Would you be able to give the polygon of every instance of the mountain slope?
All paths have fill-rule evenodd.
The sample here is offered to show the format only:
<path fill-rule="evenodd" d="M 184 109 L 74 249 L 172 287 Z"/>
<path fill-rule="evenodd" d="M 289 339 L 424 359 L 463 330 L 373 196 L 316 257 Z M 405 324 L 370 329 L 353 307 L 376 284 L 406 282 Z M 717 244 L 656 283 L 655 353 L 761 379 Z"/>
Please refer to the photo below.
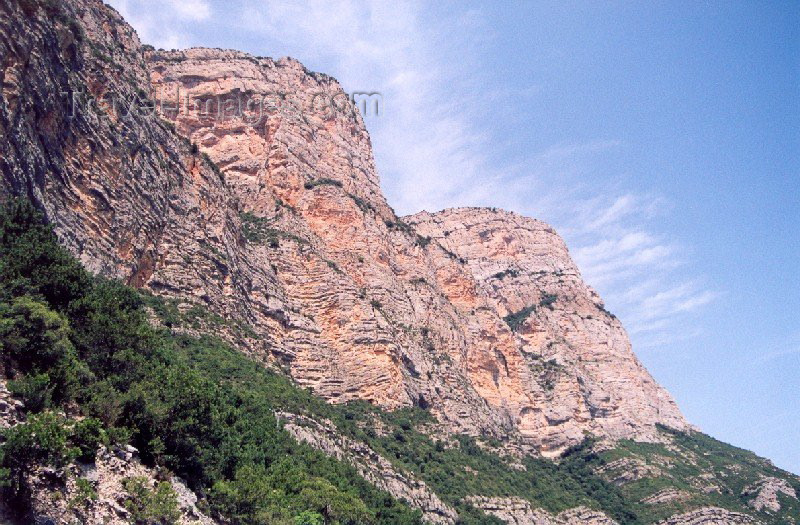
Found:
<path fill-rule="evenodd" d="M 427 523 L 634 524 L 669 523 L 795 523 L 799 509 L 800 478 L 778 470 L 767 461 L 694 432 L 658 429 L 661 443 L 587 441 L 567 451 L 558 462 L 522 454 L 508 454 L 502 442 L 478 441 L 465 435 L 430 436 L 437 423 L 430 413 L 418 408 L 386 412 L 363 402 L 333 406 L 296 387 L 280 373 L 266 369 L 214 338 L 180 335 L 210 313 L 198 309 L 180 314 L 172 303 L 84 273 L 27 206 L 15 204 L 0 211 L 0 343 L 2 350 L 0 390 L 0 435 L 0 478 L 6 519 L 34 522 L 130 523 L 143 513 L 167 523 L 316 523 L 325 516 L 333 523 L 418 523 L 419 516 L 391 496 L 418 510 Z M 160 486 L 158 499 L 148 495 L 148 486 Z"/>
<path fill-rule="evenodd" d="M 380 496 L 361 479 L 420 510 L 428 522 L 489 523 L 489 514 L 511 523 L 652 522 L 674 516 L 675 523 L 783 522 L 796 518 L 797 478 L 697 434 L 636 358 L 622 326 L 583 281 L 561 238 L 543 222 L 492 209 L 457 209 L 398 218 L 383 197 L 363 119 L 334 78 L 310 72 L 294 59 L 273 60 L 225 50 L 163 51 L 141 46 L 134 32 L 115 11 L 97 0 L 19 0 L 0 4 L 0 135 L 0 197 L 24 196 L 42 210 L 60 242 L 92 273 L 121 280 L 153 297 L 133 309 L 166 329 L 170 359 L 187 362 L 211 391 L 259 399 L 259 422 L 282 421 L 288 451 L 302 441 L 339 461 L 308 460 L 341 474 L 314 488 L 346 503 L 351 522 L 416 518 L 390 497 L 385 506 L 398 514 L 381 515 Z M 142 424 L 143 406 L 129 403 L 105 425 L 130 424 L 149 477 L 165 464 L 184 477 L 217 519 L 236 521 L 243 504 L 257 521 L 259 494 L 243 495 L 249 486 L 284 490 L 296 515 L 307 511 L 297 484 L 290 489 L 272 473 L 218 468 L 214 435 L 164 426 L 172 435 Z M 44 404 L 41 373 L 58 374 L 52 367 L 24 369 L 15 360 L 2 373 L 25 384 L 5 406 L 27 396 L 25 410 L 0 411 L 13 437 L 35 428 L 18 423 L 42 410 L 67 410 L 63 439 L 84 416 L 95 415 L 87 399 L 59 394 Z M 55 294 L 34 309 L 60 312 L 64 326 L 82 322 L 68 307 L 72 300 Z M 74 267 L 67 275 L 38 275 L 35 265 L 25 270 L 73 291 L 89 284 Z M 273 380 L 275 367 L 285 373 L 279 397 L 241 385 Z M 13 313 L 27 300 L 12 287 L 3 298 Z M 75 490 L 52 481 L 34 486 L 45 495 Z M 125 356 L 133 361 L 151 351 L 137 343 Z M 49 459 L 38 457 L 30 467 L 43 476 Z M 101 383 L 119 371 L 92 368 Z M 156 366 L 138 371 L 161 379 L 166 372 Z M 188 448 L 180 436 L 185 430 L 198 443 Z M 106 327 L 114 333 L 125 325 L 124 317 Z M 75 469 L 61 457 L 56 471 Z M 258 363 L 228 352 L 226 344 Z"/>

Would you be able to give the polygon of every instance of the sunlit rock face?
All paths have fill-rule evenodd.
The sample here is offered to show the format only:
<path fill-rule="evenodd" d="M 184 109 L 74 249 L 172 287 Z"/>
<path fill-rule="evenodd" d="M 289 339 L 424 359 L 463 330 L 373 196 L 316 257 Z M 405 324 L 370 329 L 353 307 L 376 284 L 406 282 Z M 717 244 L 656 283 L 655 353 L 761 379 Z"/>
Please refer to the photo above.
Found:
<path fill-rule="evenodd" d="M 257 359 L 283 367 L 299 383 L 334 403 L 362 399 L 392 409 L 416 404 L 434 412 L 445 430 L 499 437 L 553 456 L 590 433 L 602 436 L 651 438 L 657 422 L 680 429 L 687 426 L 669 395 L 654 382 L 635 357 L 623 328 L 582 280 L 561 238 L 543 222 L 492 209 L 457 209 L 398 218 L 382 194 L 364 121 L 334 78 L 310 72 L 294 59 L 271 60 L 233 51 L 198 49 L 170 52 L 143 49 L 134 31 L 110 8 L 95 0 L 70 0 L 61 4 L 68 17 L 26 16 L 15 2 L 0 4 L 2 89 L 0 132 L 7 138 L 0 146 L 0 195 L 29 195 L 47 214 L 63 243 L 91 269 L 174 299 L 183 310 L 201 304 L 223 320 L 201 323 L 197 330 L 213 331 Z M 67 92 L 68 102 L 52 96 Z"/>
<path fill-rule="evenodd" d="M 434 261 L 442 291 L 459 310 L 471 336 L 467 363 L 468 377 L 483 398 L 499 409 L 509 410 L 523 438 L 541 444 L 544 452 L 557 452 L 564 444 L 581 439 L 587 433 L 615 438 L 635 436 L 642 439 L 654 439 L 653 424 L 658 423 L 682 429 L 687 426 L 671 396 L 656 383 L 633 354 L 628 337 L 618 320 L 606 310 L 597 293 L 585 284 L 564 243 L 552 228 L 540 221 L 500 210 L 468 208 L 448 210 L 435 214 L 421 213 L 407 219 L 417 231 L 443 247 Z M 454 287 L 451 277 L 452 260 L 470 277 L 470 288 Z"/>
<path fill-rule="evenodd" d="M 331 400 L 367 399 L 390 408 L 416 403 L 429 407 L 453 430 L 514 435 L 552 455 L 586 435 L 650 438 L 655 422 L 678 428 L 687 427 L 673 400 L 641 366 L 619 321 L 605 310 L 599 296 L 585 285 L 561 238 L 545 223 L 496 209 L 461 209 L 397 218 L 381 194 L 365 124 L 334 78 L 310 72 L 293 59 L 272 60 L 230 51 L 193 49 L 180 52 L 151 52 L 148 56 L 154 89 L 169 101 L 163 115 L 174 120 L 178 129 L 219 165 L 252 224 L 258 224 L 264 235 L 246 247 L 254 266 L 274 266 L 289 309 L 303 320 L 279 331 L 280 353 L 296 380 Z"/>

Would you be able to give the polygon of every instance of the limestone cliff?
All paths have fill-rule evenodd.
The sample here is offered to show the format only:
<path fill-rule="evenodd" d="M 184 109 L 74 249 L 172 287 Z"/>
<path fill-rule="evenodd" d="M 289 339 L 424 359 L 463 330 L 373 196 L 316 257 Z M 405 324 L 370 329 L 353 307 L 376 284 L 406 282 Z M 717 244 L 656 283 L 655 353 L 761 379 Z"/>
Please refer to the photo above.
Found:
<path fill-rule="evenodd" d="M 154 90 L 166 101 L 163 116 L 174 120 L 177 128 L 221 167 L 253 230 L 247 253 L 256 266 L 275 265 L 283 299 L 302 321 L 270 331 L 294 379 L 334 402 L 361 397 L 390 408 L 416 403 L 428 406 L 453 430 L 516 436 L 550 454 L 582 440 L 585 432 L 612 437 L 651 437 L 655 422 L 682 429 L 687 426 L 670 396 L 654 382 L 635 357 L 620 322 L 604 310 L 601 299 L 584 284 L 562 241 L 546 224 L 504 212 L 474 208 L 397 218 L 381 194 L 364 122 L 334 79 L 310 72 L 291 59 L 272 60 L 230 51 L 194 49 L 182 52 L 148 52 Z M 502 318 L 520 312 L 531 313 L 513 327 Z M 273 328 L 257 319 L 254 326 L 258 332 Z"/>
<path fill-rule="evenodd" d="M 602 436 L 650 438 L 657 423 L 680 429 L 687 426 L 671 398 L 640 365 L 618 320 L 606 312 L 599 297 L 584 284 L 561 239 L 544 223 L 504 212 L 476 208 L 398 218 L 381 193 L 367 132 L 356 108 L 333 78 L 310 72 L 294 59 L 257 58 L 240 52 L 202 49 L 173 52 L 144 51 L 132 29 L 111 9 L 93 0 L 73 0 L 28 13 L 14 3 L 3 3 L 3 96 L 0 111 L 2 194 L 28 194 L 46 211 L 61 239 L 90 269 L 179 300 L 186 309 L 198 303 L 230 321 L 223 334 L 259 360 L 280 362 L 300 384 L 335 403 L 362 398 L 390 409 L 416 404 L 433 410 L 448 430 L 506 438 L 554 455 L 591 433 Z"/>
<path fill-rule="evenodd" d="M 0 111 L 2 194 L 28 194 L 46 211 L 61 239 L 90 269 L 180 300 L 184 309 L 199 303 L 231 322 L 223 334 L 257 359 L 280 362 L 298 382 L 335 403 L 362 398 L 390 409 L 417 404 L 431 409 L 449 430 L 508 438 L 553 454 L 583 439 L 585 432 L 612 437 L 650 437 L 656 423 L 684 429 L 686 424 L 669 395 L 654 382 L 635 357 L 622 327 L 583 282 L 561 239 L 544 223 L 493 210 L 454 210 L 399 219 L 382 196 L 364 121 L 334 78 L 310 72 L 294 59 L 257 58 L 241 52 L 201 49 L 173 52 L 143 50 L 134 32 L 112 9 L 92 0 L 72 0 L 52 9 L 25 13 L 22 6 L 3 4 L 3 97 Z M 513 313 L 520 318 L 513 325 L 502 320 Z"/>

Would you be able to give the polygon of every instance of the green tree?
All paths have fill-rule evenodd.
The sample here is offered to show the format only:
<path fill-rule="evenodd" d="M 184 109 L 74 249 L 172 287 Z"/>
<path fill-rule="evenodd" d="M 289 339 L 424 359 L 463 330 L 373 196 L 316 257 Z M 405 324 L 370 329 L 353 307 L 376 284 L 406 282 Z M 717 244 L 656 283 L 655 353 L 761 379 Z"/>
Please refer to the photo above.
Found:
<path fill-rule="evenodd" d="M 70 302 L 83 295 L 85 289 L 90 286 L 91 277 L 72 257 L 67 251 L 60 247 L 51 227 L 45 224 L 42 214 L 27 201 L 15 198 L 0 208 L 0 252 L 3 256 L 0 262 L 0 301 L 10 297 L 27 295 L 40 296 L 57 311 L 63 311 Z"/>
<path fill-rule="evenodd" d="M 124 507 L 131 513 L 131 518 L 136 525 L 173 525 L 181 518 L 176 493 L 169 482 L 159 482 L 154 489 L 150 488 L 147 478 L 141 477 L 134 477 L 123 480 L 123 486 L 128 494 Z"/>
<path fill-rule="evenodd" d="M 70 447 L 68 442 L 69 434 L 65 418 L 49 411 L 30 417 L 26 423 L 18 425 L 9 429 L 4 432 L 5 441 L 2 451 L 2 467 L 8 471 L 6 480 L 12 492 L 12 498 L 24 497 L 26 489 L 25 482 L 25 477 L 35 466 L 48 466 L 56 468 L 61 468 L 74 458 L 77 454 L 76 450 Z"/>
<path fill-rule="evenodd" d="M 325 523 L 336 523 L 357 524 L 370 522 L 370 514 L 363 502 L 355 496 L 342 491 L 325 479 L 315 478 L 305 482 L 300 491 L 300 500 L 324 517 Z"/>
<path fill-rule="evenodd" d="M 22 376 L 20 379 L 9 381 L 8 384 L 9 391 L 14 395 L 21 398 L 27 410 L 35 412 L 39 412 L 51 406 L 54 387 L 47 372 L 40 374 L 30 374 Z"/>
<path fill-rule="evenodd" d="M 5 369 L 23 374 L 32 374 L 30 378 L 17 384 L 19 393 L 28 395 L 44 409 L 51 395 L 56 402 L 68 400 L 77 383 L 88 374 L 88 370 L 78 361 L 75 349 L 70 339 L 71 334 L 69 324 L 65 316 L 52 309 L 47 305 L 29 296 L 15 297 L 10 303 L 0 303 L 0 351 Z"/>
<path fill-rule="evenodd" d="M 304 511 L 294 517 L 294 525 L 324 525 L 324 520 L 323 516 L 316 512 Z"/>
<path fill-rule="evenodd" d="M 77 447 L 80 452 L 78 459 L 85 461 L 93 461 L 99 448 L 108 444 L 109 442 L 107 435 L 101 421 L 90 417 L 79 421 L 75 424 L 72 430 L 71 442 Z"/>

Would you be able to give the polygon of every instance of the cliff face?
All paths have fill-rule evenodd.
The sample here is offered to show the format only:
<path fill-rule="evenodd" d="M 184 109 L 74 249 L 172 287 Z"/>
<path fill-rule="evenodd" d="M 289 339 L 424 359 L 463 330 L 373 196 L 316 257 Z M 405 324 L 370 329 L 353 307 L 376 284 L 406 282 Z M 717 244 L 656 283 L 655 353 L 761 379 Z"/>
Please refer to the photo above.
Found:
<path fill-rule="evenodd" d="M 44 209 L 64 245 L 76 254 L 87 268 L 101 274 L 120 278 L 138 287 L 147 283 L 151 289 L 194 298 L 235 317 L 246 319 L 256 291 L 271 288 L 271 267 L 252 269 L 241 255 L 242 238 L 235 197 L 227 188 L 220 174 L 147 105 L 150 94 L 149 74 L 136 34 L 117 13 L 100 2 L 79 0 L 47 4 L 40 9 L 35 2 L 3 2 L 0 8 L 2 72 L 2 103 L 0 107 L 0 171 L 0 196 L 22 195 L 30 198 Z"/>
<path fill-rule="evenodd" d="M 433 254 L 439 285 L 450 301 L 458 307 L 472 337 L 467 365 L 470 381 L 493 406 L 511 411 L 523 436 L 557 448 L 562 442 L 580 440 L 586 431 L 615 438 L 635 436 L 640 439 L 650 439 L 654 421 L 677 429 L 687 426 L 671 396 L 655 382 L 633 354 L 628 337 L 618 319 L 607 311 L 597 293 L 585 284 L 563 241 L 548 224 L 511 213 L 486 209 L 456 209 L 433 214 L 421 213 L 406 219 L 420 232 L 445 248 Z M 450 253 L 460 260 L 472 282 L 467 290 L 451 286 Z"/>
<path fill-rule="evenodd" d="M 223 169 L 230 190 L 237 195 L 253 231 L 246 251 L 256 266 L 274 265 L 288 310 L 298 312 L 300 321 L 277 329 L 278 352 L 297 381 L 330 400 L 367 399 L 390 408 L 416 403 L 431 407 L 450 428 L 470 432 L 513 434 L 551 454 L 582 440 L 585 432 L 614 437 L 651 437 L 655 422 L 682 429 L 687 426 L 670 396 L 654 382 L 635 357 L 620 322 L 604 310 L 601 299 L 585 285 L 562 240 L 547 224 L 505 212 L 485 209 L 450 210 L 398 219 L 381 194 L 364 123 L 334 79 L 307 71 L 291 58 L 275 61 L 228 51 L 196 49 L 180 52 L 149 52 L 154 91 L 167 102 L 161 113 Z M 529 313 L 512 327 L 502 318 L 520 312 Z M 271 328 L 256 319 L 256 330 Z"/>
<path fill-rule="evenodd" d="M 433 411 L 447 430 L 505 437 L 553 454 L 582 440 L 586 431 L 602 436 L 651 438 L 656 422 L 680 429 L 687 426 L 669 395 L 658 386 L 638 362 L 619 322 L 605 311 L 598 296 L 584 284 L 561 239 L 546 224 L 505 212 L 480 209 L 453 210 L 398 219 L 381 193 L 367 132 L 359 113 L 333 78 L 308 71 L 294 59 L 271 60 L 232 51 L 193 49 L 179 52 L 143 51 L 133 30 L 111 9 L 93 0 L 73 0 L 28 14 L 16 3 L 3 5 L 3 97 L 0 112 L 2 193 L 30 195 L 46 211 L 62 241 L 91 269 L 175 299 L 182 309 L 201 304 L 228 321 L 219 333 L 256 358 L 281 363 L 300 384 L 335 403 L 361 398 L 390 409 L 417 404 Z"/>

